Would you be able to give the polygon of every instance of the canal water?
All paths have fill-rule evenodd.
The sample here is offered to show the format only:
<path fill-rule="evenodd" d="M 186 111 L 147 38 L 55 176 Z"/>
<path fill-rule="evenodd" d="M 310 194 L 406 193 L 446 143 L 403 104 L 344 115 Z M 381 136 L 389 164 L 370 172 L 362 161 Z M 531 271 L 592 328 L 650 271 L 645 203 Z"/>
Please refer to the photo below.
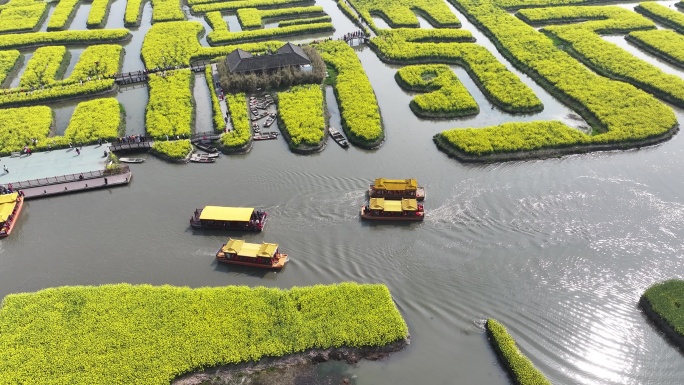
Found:
<path fill-rule="evenodd" d="M 655 282 L 684 275 L 684 177 L 684 140 L 681 134 L 661 145 L 630 151 L 606 152 L 544 160 L 484 165 L 461 164 L 438 151 L 432 141 L 433 134 L 451 127 L 479 127 L 514 120 L 563 119 L 573 123 L 572 112 L 522 75 L 547 107 L 541 114 L 515 117 L 491 107 L 463 70 L 453 68 L 480 105 L 481 113 L 471 119 L 433 122 L 416 118 L 407 107 L 412 95 L 401 90 L 392 77 L 398 67 L 382 64 L 367 47 L 357 51 L 379 100 L 387 138 L 380 150 L 342 149 L 331 141 L 321 153 L 305 156 L 291 153 L 283 140 L 255 142 L 250 154 L 220 158 L 215 164 L 172 165 L 150 156 L 145 163 L 131 166 L 135 175 L 130 186 L 28 202 L 13 236 L 0 241 L 0 296 L 63 285 L 92 285 L 123 282 L 179 285 L 193 287 L 231 285 L 263 286 L 284 288 L 349 281 L 387 284 L 408 324 L 413 339 L 407 349 L 379 362 L 362 362 L 354 366 L 327 364 L 320 369 L 342 371 L 360 385 L 467 384 L 505 384 L 509 383 L 486 342 L 481 320 L 492 316 L 506 325 L 524 353 L 556 384 L 684 384 L 684 358 L 648 322 L 636 305 L 641 293 Z M 427 190 L 425 222 L 409 224 L 378 224 L 361 222 L 359 214 L 369 182 L 378 177 L 416 178 Z M 194 209 L 205 205 L 253 206 L 270 212 L 265 231 L 259 234 L 196 232 L 187 223 Z M 293 260 L 278 273 L 215 264 L 214 253 L 230 237 L 279 243 Z M 148 89 L 131 86 L 116 96 L 127 107 L 127 133 L 141 134 Z M 355 29 L 331 1 L 319 1 L 338 27 L 335 37 Z M 198 76 L 194 90 L 198 103 L 208 103 L 207 90 Z M 136 36 L 128 45 L 125 64 L 139 61 L 139 53 L 129 47 L 143 40 Z M 473 31 L 481 44 L 492 50 L 491 44 L 458 14 L 465 27 Z M 124 1 L 115 1 L 109 20 L 123 15 Z M 210 129 L 211 119 L 198 117 L 196 130 Z M 340 122 L 328 91 L 331 123 Z M 74 106 L 65 105 L 62 121 L 64 128 Z M 150 23 L 150 4 L 144 7 L 143 23 Z M 676 110 L 681 121 L 684 110 Z"/>

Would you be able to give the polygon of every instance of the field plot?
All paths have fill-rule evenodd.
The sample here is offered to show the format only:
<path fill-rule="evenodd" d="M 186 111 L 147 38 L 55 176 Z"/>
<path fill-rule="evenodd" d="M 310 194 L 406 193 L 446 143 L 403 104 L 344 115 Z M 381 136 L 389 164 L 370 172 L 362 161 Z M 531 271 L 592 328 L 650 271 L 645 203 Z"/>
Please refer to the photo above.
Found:
<path fill-rule="evenodd" d="M 76 384 L 134 383 L 167 384 L 178 375 L 210 366 L 257 360 L 267 356 L 280 356 L 317 348 L 380 346 L 405 339 L 408 335 L 408 329 L 392 300 L 389 290 L 383 285 L 343 283 L 337 285 L 296 288 L 285 290 L 239 286 L 193 289 L 183 287 L 118 284 L 95 287 L 65 287 L 44 290 L 36 293 L 12 295 L 4 299 L 0 314 L 1 348 L 0 381 L 14 383 L 37 381 L 43 384 L 71 383 Z"/>

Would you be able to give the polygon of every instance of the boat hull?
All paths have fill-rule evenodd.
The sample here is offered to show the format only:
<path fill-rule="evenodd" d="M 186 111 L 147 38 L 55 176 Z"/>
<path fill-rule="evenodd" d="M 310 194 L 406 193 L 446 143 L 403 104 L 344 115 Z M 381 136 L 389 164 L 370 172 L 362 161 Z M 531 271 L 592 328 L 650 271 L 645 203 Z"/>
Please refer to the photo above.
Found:
<path fill-rule="evenodd" d="M 4 224 L 0 230 L 0 238 L 3 238 L 9 236 L 18 221 L 19 216 L 22 210 L 25 198 L 21 197 L 18 202 L 13 212 L 13 221 L 9 224 Z"/>
<path fill-rule="evenodd" d="M 370 185 L 368 192 L 370 198 L 384 198 L 388 200 L 412 199 L 416 199 L 418 201 L 423 201 L 425 198 L 425 191 L 423 187 L 419 187 L 417 188 L 415 196 L 406 193 L 394 195 L 384 194 L 379 194 L 379 191 L 374 189 L 373 185 Z"/>
<path fill-rule="evenodd" d="M 223 252 L 219 251 L 216 255 L 216 260 L 220 263 L 235 265 L 239 265 L 272 270 L 278 270 L 282 269 L 289 260 L 288 254 L 281 254 L 281 256 L 276 263 L 269 265 L 265 264 L 253 263 L 243 261 L 239 261 L 226 258 Z"/>
<path fill-rule="evenodd" d="M 362 219 L 366 220 L 381 221 L 398 221 L 405 222 L 410 221 L 408 222 L 423 221 L 424 219 L 424 214 L 422 211 L 420 215 L 411 215 L 383 216 L 372 215 L 372 214 L 365 212 L 363 205 L 360 211 L 360 215 Z"/>

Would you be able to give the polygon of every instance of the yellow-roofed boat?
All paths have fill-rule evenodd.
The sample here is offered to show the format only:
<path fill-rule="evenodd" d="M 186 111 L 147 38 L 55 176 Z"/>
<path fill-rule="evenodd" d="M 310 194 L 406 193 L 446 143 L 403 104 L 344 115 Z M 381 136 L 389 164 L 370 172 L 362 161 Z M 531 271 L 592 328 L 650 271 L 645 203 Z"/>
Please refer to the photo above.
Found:
<path fill-rule="evenodd" d="M 409 221 L 422 221 L 424 218 L 424 212 L 423 205 L 417 203 L 417 199 L 388 200 L 381 198 L 371 198 L 369 204 L 361 207 L 361 218 L 369 220 Z"/>
<path fill-rule="evenodd" d="M 392 200 L 407 199 L 415 199 L 421 202 L 425 197 L 425 192 L 424 188 L 418 185 L 416 179 L 393 179 L 377 178 L 369 187 L 369 197 L 374 198 L 383 198 Z"/>
<path fill-rule="evenodd" d="M 206 206 L 202 209 L 196 209 L 193 216 L 190 219 L 190 226 L 197 229 L 220 229 L 231 230 L 254 231 L 258 232 L 263 230 L 267 216 L 266 212 L 262 210 L 257 210 L 253 208 L 237 207 Z"/>
<path fill-rule="evenodd" d="M 0 195 L 0 238 L 9 236 L 12 231 L 22 210 L 24 201 L 23 197 L 19 195 L 16 191 L 15 193 L 5 194 Z"/>
<path fill-rule="evenodd" d="M 243 240 L 239 240 L 229 239 L 228 243 L 224 244 L 219 250 L 216 255 L 217 261 L 222 263 L 233 264 L 270 269 L 281 269 L 289 260 L 288 255 L 280 252 L 278 244 L 270 243 L 255 244 L 251 243 L 247 243 Z"/>

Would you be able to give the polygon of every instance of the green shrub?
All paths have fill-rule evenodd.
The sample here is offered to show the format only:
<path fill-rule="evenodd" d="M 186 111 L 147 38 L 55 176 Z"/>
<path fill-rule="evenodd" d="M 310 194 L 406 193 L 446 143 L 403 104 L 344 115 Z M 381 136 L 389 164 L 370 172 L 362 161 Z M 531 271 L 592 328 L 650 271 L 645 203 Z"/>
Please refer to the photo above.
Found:
<path fill-rule="evenodd" d="M 70 142 L 87 144 L 96 142 L 100 139 L 104 139 L 111 140 L 117 138 L 122 131 L 122 127 L 125 122 L 121 113 L 122 109 L 116 98 L 102 98 L 79 103 L 75 109 L 64 135 Z"/>
<path fill-rule="evenodd" d="M 543 109 L 542 103 L 534 94 L 532 90 L 502 64 L 483 46 L 473 43 L 442 43 L 446 39 L 465 39 L 467 35 L 462 32 L 450 32 L 446 33 L 439 30 L 421 30 L 399 29 L 401 30 L 382 31 L 378 37 L 372 39 L 371 43 L 381 54 L 384 60 L 406 63 L 418 63 L 428 61 L 448 62 L 462 66 L 477 83 L 491 102 L 503 110 L 515 113 L 537 112 Z M 434 40 L 430 39 L 431 34 L 435 35 Z"/>
<path fill-rule="evenodd" d="M 639 4 L 634 8 L 636 12 L 638 12 L 650 18 L 671 28 L 680 33 L 684 33 L 684 15 L 680 12 L 675 11 L 657 3 L 651 3 L 645 2 Z"/>
<path fill-rule="evenodd" d="M 193 150 L 192 145 L 189 139 L 182 139 L 180 140 L 172 140 L 170 141 L 158 140 L 153 143 L 152 150 L 173 159 L 182 159 L 186 158 L 189 153 Z"/>
<path fill-rule="evenodd" d="M 681 306 L 684 304 L 684 281 L 675 279 L 671 279 L 654 285 L 648 288 L 641 297 L 647 300 L 655 313 L 659 315 L 675 332 L 684 337 L 684 307 Z"/>
<path fill-rule="evenodd" d="M 684 67 L 684 36 L 676 32 L 668 30 L 650 30 L 648 31 L 638 31 L 630 32 L 625 38 L 632 43 L 647 51 L 653 52 L 656 55 L 680 67 Z"/>
<path fill-rule="evenodd" d="M 11 6 L 3 8 L 0 14 L 0 32 L 9 32 L 28 31 L 36 29 L 47 14 L 48 6 L 46 2 L 30 2 L 25 5 Z"/>
<path fill-rule="evenodd" d="M 373 147 L 378 145 L 384 138 L 383 128 L 376 97 L 369 80 L 354 50 L 343 41 L 337 40 L 329 40 L 315 45 L 316 49 L 321 52 L 321 56 L 326 63 L 336 69 L 337 75 L 334 87 L 338 102 L 342 124 L 344 129 L 352 143 L 365 147 Z"/>
<path fill-rule="evenodd" d="M 124 40 L 130 36 L 128 29 L 111 29 L 109 30 L 88 30 L 68 31 L 40 32 L 17 34 L 0 35 L 0 49 L 4 49 L 18 47 L 51 45 L 64 44 L 93 44 Z"/>
<path fill-rule="evenodd" d="M 48 31 L 66 29 L 76 11 L 76 8 L 80 0 L 60 0 L 57 4 L 54 11 L 49 19 L 47 27 Z"/>
<path fill-rule="evenodd" d="M 421 65 L 404 67 L 397 71 L 395 78 L 400 86 L 408 90 L 421 92 L 432 91 L 415 97 L 411 102 L 410 107 L 418 116 L 427 117 L 458 117 L 476 114 L 480 111 L 475 100 L 458 78 L 448 66 L 438 64 L 436 65 Z"/>
<path fill-rule="evenodd" d="M 288 92 L 280 92 L 278 95 L 278 108 L 279 116 L 283 124 L 280 128 L 289 134 L 290 143 L 294 148 L 303 145 L 314 146 L 319 144 L 323 140 L 326 127 L 323 112 L 323 94 L 320 85 L 293 86 Z"/>
<path fill-rule="evenodd" d="M 13 294 L 5 297 L 0 315 L 0 383 L 77 384 L 168 384 L 179 375 L 209 367 L 258 360 L 263 357 L 278 357 L 314 348 L 382 346 L 407 338 L 408 330 L 385 285 L 343 283 L 337 285 L 305 287 L 286 290 L 262 287 L 252 288 L 237 286 L 192 289 L 183 287 L 117 284 L 94 287 L 77 286 L 46 289 L 35 293 Z"/>
<path fill-rule="evenodd" d="M 326 22 L 303 25 L 294 25 L 286 27 L 281 27 L 265 29 L 260 29 L 237 32 L 231 32 L 223 29 L 212 31 L 207 37 L 208 42 L 213 45 L 219 44 L 234 43 L 269 39 L 300 34 L 304 34 L 335 31 L 332 23 Z"/>
<path fill-rule="evenodd" d="M 247 99 L 245 93 L 240 93 L 236 94 L 226 94 L 225 98 L 230 116 L 232 126 L 232 130 L 221 137 L 221 143 L 224 147 L 232 149 L 240 149 L 247 145 L 251 139 L 251 128 L 249 116 L 247 110 Z"/>
<path fill-rule="evenodd" d="M 331 22 L 331 16 L 318 16 L 320 17 L 306 18 L 290 20 L 286 20 L 279 22 L 278 27 L 282 28 L 283 27 L 294 26 L 292 25 L 309 24 L 320 23 Z"/>
<path fill-rule="evenodd" d="M 527 357 L 520 352 L 514 340 L 510 335 L 504 326 L 495 320 L 490 318 L 486 322 L 486 328 L 491 339 L 490 342 L 495 350 L 498 350 L 501 354 L 502 363 L 509 371 L 513 375 L 515 383 L 521 385 L 551 385 L 550 381 L 537 369 Z"/>
<path fill-rule="evenodd" d="M 58 73 L 63 70 L 69 62 L 70 55 L 67 55 L 66 47 L 62 46 L 39 47 L 28 62 L 25 70 L 19 82 L 19 87 L 28 88 L 38 88 L 42 86 L 49 86 L 55 83 Z"/>
<path fill-rule="evenodd" d="M 451 27 L 456 28 L 460 27 L 460 23 L 444 2 L 439 1 L 419 0 L 350 0 L 351 4 L 374 30 L 378 30 L 372 19 L 372 15 L 380 15 L 392 28 L 409 27 L 419 28 L 419 22 L 414 13 L 415 11 L 432 23 L 436 24 L 441 27 Z"/>
<path fill-rule="evenodd" d="M 0 84 L 3 84 L 7 78 L 8 75 L 10 74 L 17 64 L 21 56 L 22 60 L 23 57 L 18 50 L 7 50 L 5 51 L 0 51 Z"/>
<path fill-rule="evenodd" d="M 33 106 L 35 107 L 11 108 L 3 109 L 0 115 L 0 155 L 4 156 L 16 151 L 21 151 L 24 146 L 31 144 L 31 139 L 44 140 L 50 133 L 53 120 L 53 115 L 51 109 L 46 106 Z"/>
<path fill-rule="evenodd" d="M 194 111 L 192 88 L 194 76 L 190 69 L 175 70 L 157 74 L 150 74 L 148 82 L 149 98 L 146 110 L 146 133 L 156 139 L 179 136 L 189 136 L 192 130 Z"/>
<path fill-rule="evenodd" d="M 223 132 L 226 126 L 226 123 L 221 109 L 219 100 L 217 94 L 215 85 L 213 80 L 212 69 L 210 64 L 205 67 L 205 78 L 209 89 L 210 95 L 212 102 L 213 122 L 214 130 L 218 132 Z"/>
<path fill-rule="evenodd" d="M 112 0 L 93 0 L 90 12 L 88 15 L 87 24 L 87 28 L 98 28 L 103 27 L 106 22 L 106 17 L 108 14 L 109 10 Z"/>

